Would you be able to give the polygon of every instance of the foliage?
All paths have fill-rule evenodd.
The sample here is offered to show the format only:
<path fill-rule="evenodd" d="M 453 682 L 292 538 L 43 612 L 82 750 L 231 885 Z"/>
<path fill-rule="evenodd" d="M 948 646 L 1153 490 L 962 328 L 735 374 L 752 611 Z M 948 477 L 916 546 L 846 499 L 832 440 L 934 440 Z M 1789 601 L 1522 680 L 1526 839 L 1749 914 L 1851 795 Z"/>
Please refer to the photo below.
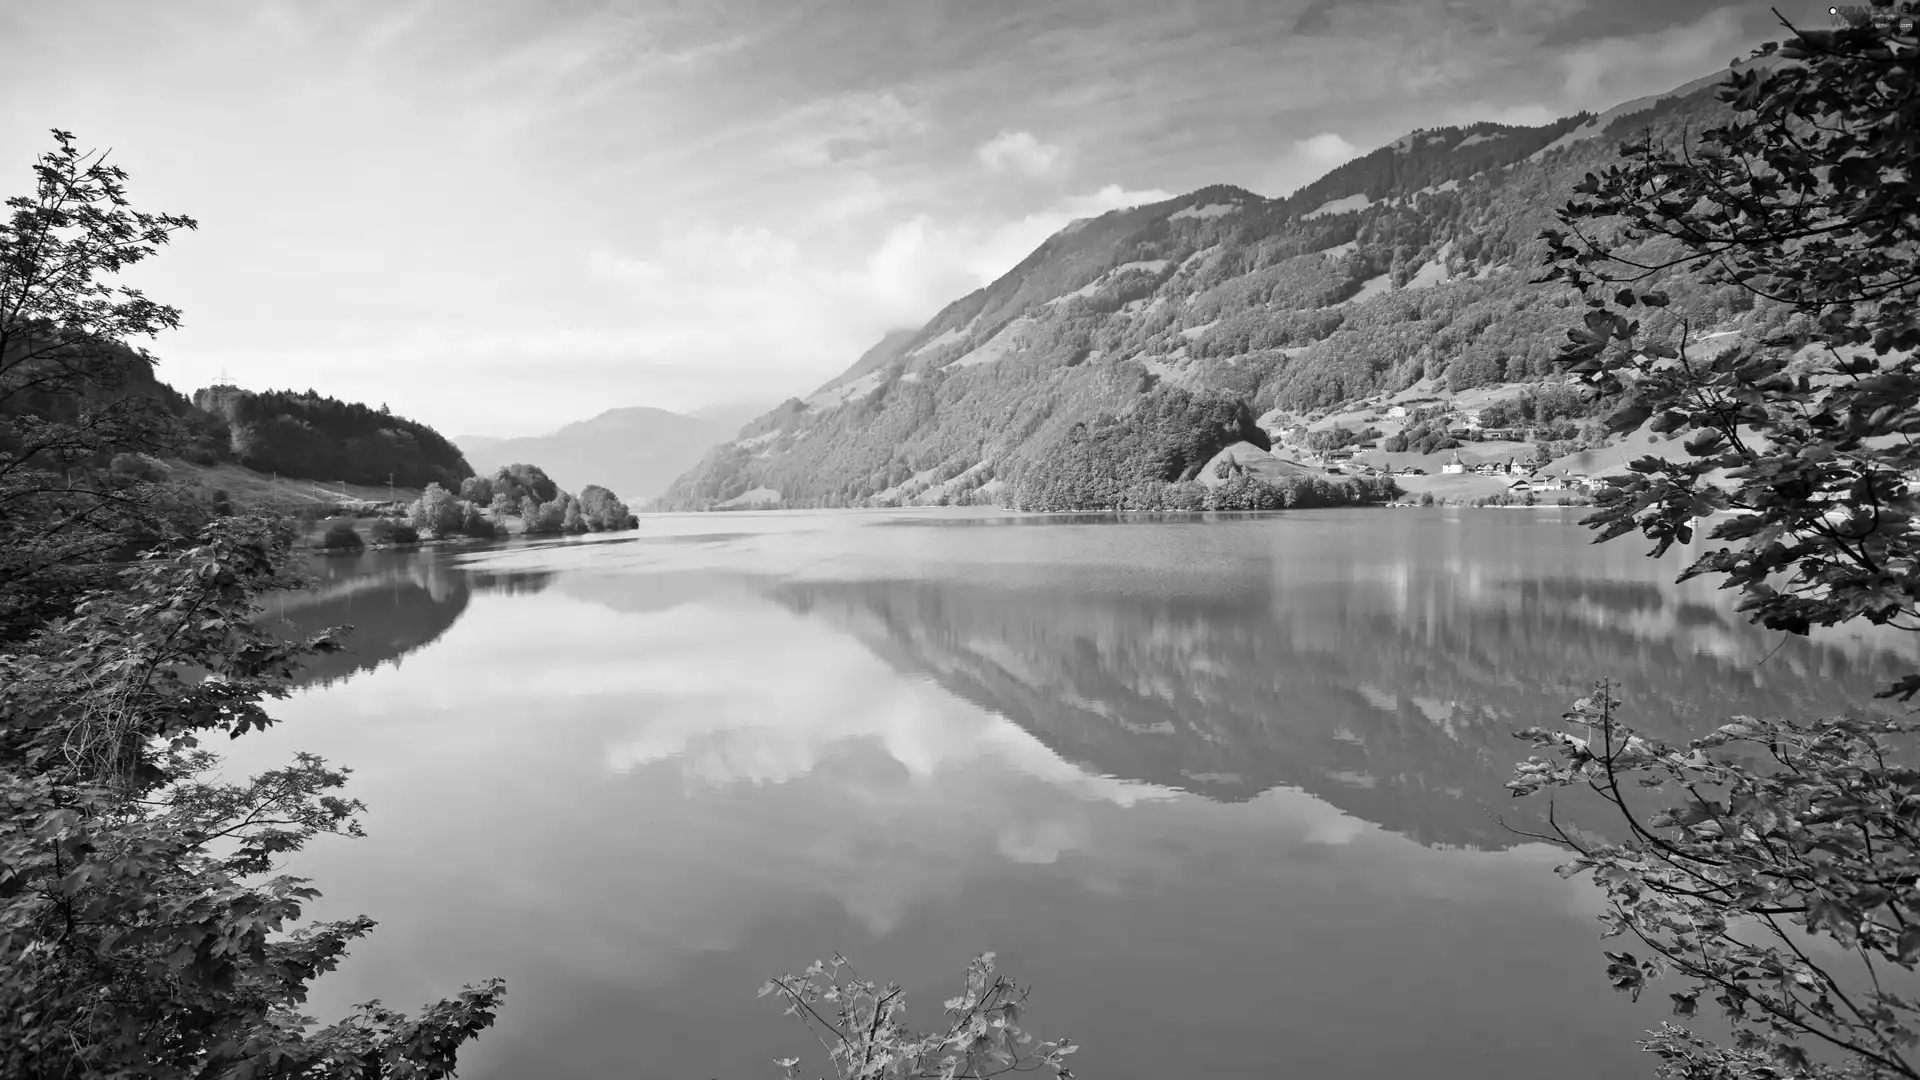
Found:
<path fill-rule="evenodd" d="M 77 596 L 112 579 L 110 565 L 139 543 L 193 527 L 205 511 L 150 467 L 112 469 L 115 455 L 182 448 L 191 435 L 156 392 L 149 357 L 121 343 L 178 326 L 179 311 L 105 280 L 150 257 L 178 231 L 196 227 L 191 218 L 134 211 L 124 193 L 125 171 L 106 163 L 105 154 L 81 154 L 67 131 L 53 132 L 56 147 L 35 162 L 35 194 L 7 199 L 10 216 L 0 224 L 0 642 L 19 639 L 42 621 L 69 609 Z"/>
<path fill-rule="evenodd" d="M 380 544 L 402 545 L 419 543 L 420 538 L 416 530 L 409 524 L 389 518 L 377 518 L 369 525 L 368 532 L 369 538 L 373 543 Z"/>
<path fill-rule="evenodd" d="M 461 509 L 462 514 L 461 533 L 466 536 L 478 539 L 493 539 L 500 535 L 500 527 L 475 504 L 462 500 L 457 504 Z"/>
<path fill-rule="evenodd" d="M 1595 522 L 1609 538 L 1637 529 L 1657 541 L 1656 553 L 1693 537 L 1692 521 L 1728 507 L 1748 512 L 1715 525 L 1709 537 L 1737 543 L 1701 556 L 1683 576 L 1720 572 L 1743 593 L 1741 608 L 1768 627 L 1797 633 L 1855 617 L 1913 627 L 1915 537 L 1911 525 L 1920 497 L 1907 478 L 1920 470 L 1920 417 L 1912 405 L 1920 391 L 1920 179 L 1891 166 L 1920 155 L 1920 100 L 1914 71 L 1869 29 L 1807 35 L 1782 54 L 1797 62 L 1735 74 L 1721 93 L 1744 110 L 1739 120 L 1705 132 L 1698 153 L 1641 142 L 1624 149 L 1625 163 L 1589 179 L 1562 213 L 1567 230 L 1550 232 L 1554 265 L 1547 276 L 1592 293 L 1583 327 L 1572 331 L 1565 357 L 1573 372 L 1624 398 L 1609 427 L 1693 433 L 1683 444 L 1691 461 L 1641 458 L 1611 492 Z M 1670 264 L 1703 268 L 1814 316 L 1816 354 L 1799 363 L 1783 349 L 1792 343 L 1734 344 L 1703 360 L 1689 354 L 1689 327 L 1683 322 L 1664 338 L 1645 333 L 1631 310 L 1666 303 L 1658 289 L 1630 288 Z M 1586 237 L 1581 223 L 1615 219 L 1626 242 L 1651 234 L 1678 244 L 1681 251 L 1658 264 L 1612 262 L 1609 250 Z M 1728 470 L 1731 491 L 1706 481 L 1715 470 Z"/>
<path fill-rule="evenodd" d="M 554 500 L 559 493 L 558 486 L 536 465 L 517 463 L 500 468 L 489 481 L 491 498 L 497 500 L 503 496 L 516 506 L 530 497 L 538 504 Z"/>
<path fill-rule="evenodd" d="M 488 477 L 476 476 L 469 476 L 460 482 L 459 497 L 466 501 L 480 505 L 486 505 L 494 499 L 492 484 Z"/>
<path fill-rule="evenodd" d="M 1530 388 L 1516 398 L 1492 402 L 1480 408 L 1478 418 L 1485 427 L 1502 428 L 1548 424 L 1557 420 L 1578 419 L 1593 415 L 1596 405 L 1593 395 L 1578 385 L 1548 383 Z"/>
<path fill-rule="evenodd" d="M 358 550 L 364 547 L 364 542 L 353 523 L 346 520 L 339 520 L 329 526 L 322 538 L 322 547 L 331 550 Z"/>
<path fill-rule="evenodd" d="M 221 518 L 189 545 L 151 552 L 123 574 L 117 588 L 90 593 L 69 617 L 48 625 L 16 651 L 0 653 L 0 972 L 0 1073 L 8 1076 L 277 1077 L 450 1076 L 458 1047 L 491 1023 L 504 991 L 495 979 L 409 1018 L 370 1002 L 354 1016 L 320 1029 L 298 1012 L 313 978 L 335 967 L 349 944 L 374 926 L 365 916 L 286 930 L 317 892 L 303 879 L 271 874 L 275 858 L 322 834 L 358 835 L 359 802 L 334 795 L 348 774 L 311 755 L 237 785 L 207 779 L 219 759 L 197 745 L 205 732 L 236 737 L 273 723 L 262 701 L 284 696 L 300 659 L 340 648 L 332 632 L 285 642 L 259 625 L 261 594 L 300 584 L 289 570 L 290 529 L 258 518 Z"/>
<path fill-rule="evenodd" d="M 453 536 L 462 532 L 466 521 L 464 506 L 446 489 L 437 483 L 428 485 L 421 495 L 408 509 L 407 523 L 417 532 L 429 533 L 437 537 Z"/>
<path fill-rule="evenodd" d="M 897 984 L 882 986 L 860 976 L 843 957 L 836 955 L 830 965 L 816 961 L 800 975 L 782 975 L 761 986 L 760 996 L 778 995 L 786 1004 L 785 1014 L 797 1017 L 821 1043 L 839 1080 L 908 1080 L 914 1078 L 965 1080 L 1046 1069 L 1063 1080 L 1074 1076 L 1065 1060 L 1079 1048 L 1066 1040 L 1037 1041 L 1019 1026 L 1028 991 L 995 972 L 993 952 L 982 954 L 970 963 L 962 993 L 944 1003 L 946 1023 L 942 1031 L 919 1035 L 905 1026 L 906 996 Z M 799 1080 L 799 1058 L 779 1060 L 789 1080 Z"/>
<path fill-rule="evenodd" d="M 1731 76 L 1719 94 L 1736 114 L 1680 149 L 1650 138 L 1624 147 L 1624 162 L 1587 177 L 1548 234 L 1549 274 L 1586 292 L 1588 309 L 1563 356 L 1569 368 L 1601 393 L 1622 395 L 1610 427 L 1687 433 L 1685 462 L 1648 455 L 1610 484 L 1587 523 L 1607 539 L 1637 531 L 1655 541 L 1654 555 L 1694 538 L 1694 521 L 1730 507 L 1746 512 L 1714 524 L 1708 538 L 1725 542 L 1692 561 L 1681 578 L 1717 573 L 1741 592 L 1740 610 L 1766 627 L 1795 634 L 1856 619 L 1912 629 L 1920 583 L 1915 557 L 1917 399 L 1920 182 L 1904 164 L 1920 159 L 1920 96 L 1911 59 L 1871 29 L 1799 33 L 1760 64 Z M 1900 758 L 1917 726 L 1908 720 L 1738 718 L 1683 747 L 1648 738 L 1625 727 L 1605 683 L 1564 717 L 1570 730 L 1521 733 L 1552 756 L 1518 766 L 1514 794 L 1584 786 L 1620 812 L 1626 838 L 1610 843 L 1551 820 L 1554 840 L 1576 852 L 1564 875 L 1591 869 L 1609 898 L 1608 933 L 1634 935 L 1654 956 L 1609 951 L 1609 979 L 1636 997 L 1653 976 L 1672 970 L 1691 984 L 1670 997 L 1679 1016 L 1693 1016 L 1703 993 L 1719 1004 L 1733 1032 L 1728 1046 L 1668 1023 L 1647 1044 L 1670 1078 L 1914 1076 L 1915 1002 L 1894 979 L 1920 959 L 1920 837 L 1912 829 L 1920 774 Z M 1693 320 L 1658 317 L 1672 300 L 1662 288 L 1678 270 L 1739 287 L 1805 316 L 1796 332 L 1759 343 L 1739 338 L 1705 358 L 1692 355 Z M 1643 790 L 1677 804 L 1643 821 L 1630 791 Z M 1920 678 L 1909 674 L 1879 696 L 1913 696 Z"/>
<path fill-rule="evenodd" d="M 225 424 L 229 435 L 228 455 L 240 465 L 289 477 L 372 485 L 391 483 L 410 488 L 436 483 L 456 486 L 473 472 L 457 448 L 430 426 L 356 402 L 344 402 L 314 391 L 272 390 L 255 393 L 223 386 L 206 388 L 195 393 L 194 406 Z"/>
<path fill-rule="evenodd" d="M 1245 403 L 1223 395 L 1194 394 L 1180 388 L 1163 386 L 1152 389 L 1121 415 L 1102 418 L 1089 425 L 1076 424 L 1062 439 L 1030 463 L 1016 485 L 1015 504 L 1024 509 L 1056 510 L 1117 508 L 1126 492 L 1141 487 L 1192 480 L 1217 452 L 1238 442 L 1250 442 L 1264 449 L 1270 446 L 1265 432 L 1256 425 Z"/>
<path fill-rule="evenodd" d="M 616 531 L 637 526 L 637 519 L 627 506 L 607 488 L 589 484 L 582 489 L 578 498 L 581 510 L 589 527 L 596 531 Z"/>

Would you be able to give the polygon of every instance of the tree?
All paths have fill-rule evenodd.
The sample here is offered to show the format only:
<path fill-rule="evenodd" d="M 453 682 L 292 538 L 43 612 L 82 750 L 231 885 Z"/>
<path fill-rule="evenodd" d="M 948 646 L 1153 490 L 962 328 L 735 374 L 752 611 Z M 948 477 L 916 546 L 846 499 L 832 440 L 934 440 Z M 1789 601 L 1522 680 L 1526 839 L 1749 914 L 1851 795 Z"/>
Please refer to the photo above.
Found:
<path fill-rule="evenodd" d="M 466 517 L 461 505 L 449 491 L 437 483 L 430 483 L 408 510 L 408 523 L 416 530 L 443 537 L 457 534 L 462 530 Z"/>
<path fill-rule="evenodd" d="M 364 547 L 364 541 L 351 521 L 341 520 L 330 525 L 323 536 L 322 547 L 331 550 L 349 550 L 358 551 Z"/>
<path fill-rule="evenodd" d="M 602 531 L 611 531 L 635 527 L 638 523 L 629 508 L 608 489 L 591 484 L 584 487 L 579 496 L 581 510 L 591 528 Z"/>
<path fill-rule="evenodd" d="M 539 503 L 547 502 L 556 498 L 559 492 L 557 485 L 538 466 L 522 463 L 515 463 L 498 469 L 488 483 L 495 493 L 503 492 L 516 502 L 529 496 Z"/>
<path fill-rule="evenodd" d="M 69 610 L 78 595 L 112 580 L 111 561 L 129 555 L 129 542 L 159 537 L 190 523 L 180 491 L 107 468 L 114 453 L 162 450 L 185 441 L 182 427 L 150 398 L 152 358 L 123 344 L 177 327 L 181 313 L 131 288 L 104 281 L 152 255 L 178 231 L 197 227 L 192 218 L 134 211 L 124 193 L 125 172 L 98 153 L 82 154 L 70 132 L 53 131 L 56 148 L 37 159 L 34 194 L 6 199 L 11 216 L 0 222 L 0 641 L 17 640 L 53 614 Z"/>
<path fill-rule="evenodd" d="M 530 495 L 523 499 L 522 514 L 528 534 L 544 535 L 558 533 L 562 530 L 565 520 L 566 502 L 560 498 L 536 504 Z"/>
<path fill-rule="evenodd" d="M 369 527 L 369 537 L 374 543 L 400 545 L 419 543 L 419 536 L 411 525 L 388 518 L 376 518 Z"/>
<path fill-rule="evenodd" d="M 494 496 L 491 482 L 488 478 L 475 475 L 462 480 L 459 490 L 459 498 L 477 504 L 485 505 L 491 502 Z"/>
<path fill-rule="evenodd" d="M 302 657 L 338 650 L 337 630 L 296 641 L 282 641 L 260 625 L 264 593 L 303 584 L 290 570 L 292 532 L 282 523 L 239 517 L 216 519 L 192 543 L 153 553 L 16 649 L 0 652 L 0 1005 L 0 1075 L 166 1077 L 451 1076 L 458 1048 L 491 1024 L 505 990 L 490 980 L 410 1017 L 371 1003 L 349 1018 L 322 1028 L 298 1012 L 313 978 L 332 969 L 373 923 L 365 916 L 289 929 L 317 892 L 304 879 L 272 874 L 275 858 L 322 834 L 357 836 L 360 802 L 335 796 L 348 774 L 311 755 L 238 784 L 216 778 L 217 756 L 197 745 L 204 734 L 238 737 L 273 723 L 262 702 L 285 696 Z"/>
<path fill-rule="evenodd" d="M 786 1003 L 785 1014 L 797 1017 L 827 1050 L 836 1075 L 844 1080 L 901 1080 L 936 1077 L 963 1080 L 1045 1069 L 1061 1080 L 1074 1076 L 1065 1060 L 1079 1048 L 1067 1040 L 1036 1041 L 1017 1025 L 1028 992 L 994 971 L 994 953 L 983 953 L 970 964 L 961 994 L 945 1002 L 946 1027 L 938 1033 L 916 1034 L 905 1026 L 906 995 L 896 983 L 882 986 L 862 977 L 838 954 L 829 965 L 817 961 L 799 975 L 780 975 L 760 987 L 760 997 L 776 995 Z M 799 1080 L 799 1058 L 778 1060 L 789 1080 Z"/>
<path fill-rule="evenodd" d="M 479 506 L 463 500 L 458 504 L 463 515 L 461 531 L 466 536 L 481 539 L 494 539 L 501 533 L 498 525 L 481 511 Z"/>
<path fill-rule="evenodd" d="M 1605 541 L 1635 531 L 1655 541 L 1653 555 L 1693 538 L 1696 520 L 1727 508 L 1746 512 L 1715 523 L 1708 537 L 1726 543 L 1694 560 L 1681 577 L 1721 574 L 1751 621 L 1791 634 L 1854 620 L 1915 629 L 1920 588 L 1914 525 L 1920 506 L 1920 370 L 1920 175 L 1920 92 L 1910 49 L 1867 28 L 1800 33 L 1760 52 L 1766 62 L 1731 76 L 1720 93 L 1736 117 L 1680 149 L 1645 141 L 1625 147 L 1624 163 L 1587 177 L 1547 234 L 1551 279 L 1585 292 L 1588 310 L 1560 359 L 1615 407 L 1609 427 L 1687 433 L 1684 461 L 1645 456 L 1605 489 L 1587 522 Z M 1637 997 L 1655 976 L 1673 971 L 1688 984 L 1670 995 L 1677 1016 L 1695 1016 L 1703 994 L 1719 1006 L 1733 1032 L 1727 1046 L 1668 1023 L 1648 1043 L 1666 1077 L 1914 1077 L 1920 1001 L 1899 991 L 1920 958 L 1920 836 L 1913 818 L 1920 773 L 1901 756 L 1920 726 L 1909 719 L 1739 717 L 1680 747 L 1632 731 L 1607 682 L 1565 714 L 1566 730 L 1530 729 L 1520 734 L 1548 754 L 1517 766 L 1515 795 L 1585 786 L 1620 813 L 1620 837 L 1611 841 L 1560 821 L 1549 805 L 1550 840 L 1575 852 L 1562 875 L 1590 871 L 1608 896 L 1607 935 L 1629 935 L 1653 955 L 1608 951 L 1608 978 Z M 1697 357 L 1687 319 L 1655 319 L 1682 269 L 1790 308 L 1808 336 L 1733 341 Z M 1920 688 L 1920 675 L 1907 674 L 1879 694 L 1909 700 Z M 1642 796 L 1677 803 L 1643 818 Z M 1823 936 L 1839 951 L 1809 947 Z"/>

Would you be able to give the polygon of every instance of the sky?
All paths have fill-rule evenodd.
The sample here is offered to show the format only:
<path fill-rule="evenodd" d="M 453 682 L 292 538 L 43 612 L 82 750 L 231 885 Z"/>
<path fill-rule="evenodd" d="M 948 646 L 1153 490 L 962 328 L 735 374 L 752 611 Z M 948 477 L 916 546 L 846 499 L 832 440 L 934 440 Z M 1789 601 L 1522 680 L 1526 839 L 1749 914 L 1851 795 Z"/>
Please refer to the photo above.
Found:
<path fill-rule="evenodd" d="M 32 162 L 61 127 L 127 170 L 135 208 L 193 216 L 200 225 L 127 274 L 129 282 L 184 311 L 182 327 L 148 343 L 163 379 L 187 394 L 225 374 L 244 388 L 301 388 L 386 406 L 449 434 L 536 435 L 622 405 L 684 410 L 804 396 L 844 369 L 891 328 L 920 326 L 947 303 L 995 279 L 1070 220 L 1226 182 L 1278 197 L 1413 129 L 1486 120 L 1533 124 L 1663 90 L 1716 70 L 1778 34 L 1766 7 L 1682 0 L 504 0 L 0 0 L 0 196 L 29 192 Z"/>

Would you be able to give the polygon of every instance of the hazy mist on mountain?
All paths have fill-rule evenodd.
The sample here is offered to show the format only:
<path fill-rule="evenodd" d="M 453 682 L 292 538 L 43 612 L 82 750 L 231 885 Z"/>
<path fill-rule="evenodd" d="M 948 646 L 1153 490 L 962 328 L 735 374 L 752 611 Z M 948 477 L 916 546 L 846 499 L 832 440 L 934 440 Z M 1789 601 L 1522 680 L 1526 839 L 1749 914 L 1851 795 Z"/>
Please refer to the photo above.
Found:
<path fill-rule="evenodd" d="M 512 438 L 462 435 L 454 440 L 478 474 L 487 474 L 504 465 L 523 462 L 538 465 L 565 490 L 577 492 L 589 483 L 607 487 L 632 504 L 659 496 L 676 477 L 696 463 L 709 448 L 731 437 L 739 429 L 734 420 L 752 405 L 722 405 L 703 411 L 707 416 L 690 416 L 650 407 L 616 408 L 565 426 L 548 435 Z"/>

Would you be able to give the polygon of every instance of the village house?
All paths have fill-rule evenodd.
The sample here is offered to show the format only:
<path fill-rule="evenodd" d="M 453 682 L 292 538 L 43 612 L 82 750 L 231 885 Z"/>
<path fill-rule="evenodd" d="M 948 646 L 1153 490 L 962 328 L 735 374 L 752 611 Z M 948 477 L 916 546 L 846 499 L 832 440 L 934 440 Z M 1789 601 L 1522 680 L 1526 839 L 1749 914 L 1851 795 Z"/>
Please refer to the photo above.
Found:
<path fill-rule="evenodd" d="M 1408 411 L 1406 407 L 1402 405 L 1395 405 L 1390 407 L 1386 411 L 1386 417 L 1392 419 L 1402 419 L 1408 416 Z"/>
<path fill-rule="evenodd" d="M 1468 466 L 1461 460 L 1457 449 L 1443 466 L 1441 471 L 1446 474 L 1460 474 L 1468 471 Z"/>

